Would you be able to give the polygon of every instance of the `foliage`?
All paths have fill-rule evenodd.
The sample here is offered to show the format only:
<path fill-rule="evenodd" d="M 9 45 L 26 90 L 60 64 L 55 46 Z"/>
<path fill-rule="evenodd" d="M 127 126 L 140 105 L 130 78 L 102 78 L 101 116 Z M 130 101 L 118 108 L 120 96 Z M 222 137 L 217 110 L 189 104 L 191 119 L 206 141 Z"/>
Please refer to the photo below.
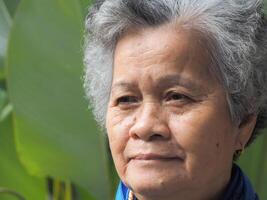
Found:
<path fill-rule="evenodd" d="M 261 198 L 259 199 L 267 199 L 267 192 L 266 188 L 267 180 L 267 134 L 265 129 L 263 134 L 256 139 L 255 143 L 252 144 L 241 157 L 239 161 L 238 162 L 239 164 L 245 172 L 246 175 L 249 176 L 253 184 Z"/>
<path fill-rule="evenodd" d="M 87 106 L 82 87 L 82 67 L 83 22 L 91 0 L 0 0 L 0 200 L 9 200 L 23 199 L 30 200 L 97 200 L 112 199 L 118 179 L 108 151 L 104 135 L 100 133 Z M 239 161 L 242 167 L 251 178 L 262 199 L 267 199 L 267 193 L 264 189 L 267 177 L 267 135 L 263 134 Z"/>
<path fill-rule="evenodd" d="M 6 43 L 2 43 L 1 60 L 5 59 L 5 70 L 2 74 L 1 105 L 1 115 L 3 119 L 1 123 L 5 128 L 8 118 L 10 130 L 6 128 L 1 131 L 1 136 L 9 137 L 10 142 L 9 149 L 2 151 L 3 146 L 0 147 L 2 152 L 9 156 L 4 157 L 1 161 L 1 166 L 8 162 L 5 158 L 9 158 L 10 154 L 5 153 L 13 151 L 12 157 L 15 161 L 1 170 L 1 180 L 6 181 L 0 184 L 4 188 L 12 188 L 17 191 L 28 200 L 45 199 L 50 193 L 50 198 L 55 200 L 62 199 L 111 199 L 111 188 L 104 136 L 100 134 L 94 121 L 87 107 L 87 103 L 84 97 L 82 85 L 82 51 L 83 23 L 85 11 L 80 6 L 89 5 L 90 1 L 80 0 L 48 0 L 44 1 L 32 0 L 18 2 L 14 0 L 15 4 L 19 3 L 18 7 L 10 2 L 6 4 L 1 0 L 1 9 L 4 10 L 1 25 L 2 37 Z M 15 184 L 19 177 L 12 176 L 20 172 L 29 178 L 33 178 L 41 183 L 29 184 L 23 182 L 24 186 L 40 195 L 34 197 L 34 192 L 30 193 L 5 182 L 8 180 Z M 15 12 L 14 19 L 11 19 L 9 11 Z M 11 9 L 6 9 L 7 4 Z M 22 167 L 19 172 L 18 166 Z M 12 23 L 10 34 L 9 29 Z M 8 47 L 6 52 L 7 40 Z M 16 171 L 14 174 L 12 169 Z"/>

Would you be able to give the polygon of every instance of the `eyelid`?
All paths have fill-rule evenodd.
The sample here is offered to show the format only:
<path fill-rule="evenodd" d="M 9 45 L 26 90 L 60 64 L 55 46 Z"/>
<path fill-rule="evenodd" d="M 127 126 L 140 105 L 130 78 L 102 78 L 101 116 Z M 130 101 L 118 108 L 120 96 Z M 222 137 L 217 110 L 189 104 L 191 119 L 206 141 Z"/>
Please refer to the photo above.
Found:
<path fill-rule="evenodd" d="M 164 98 L 167 98 L 171 96 L 172 95 L 178 95 L 182 98 L 179 100 L 187 100 L 185 99 L 189 100 L 192 100 L 192 98 L 188 95 L 184 93 L 173 90 L 170 90 L 166 92 L 164 96 Z M 178 99 L 177 100 L 178 102 Z"/>
<path fill-rule="evenodd" d="M 183 92 L 175 90 L 169 90 L 165 92 L 164 95 L 165 96 L 167 96 L 171 94 L 176 94 L 185 95 L 186 96 Z"/>
<path fill-rule="evenodd" d="M 119 96 L 119 97 L 115 99 L 117 105 L 121 103 L 124 104 L 137 103 L 138 99 L 139 98 L 133 95 L 123 95 Z M 131 99 L 129 101 L 121 102 L 119 101 L 123 99 L 125 98 L 126 101 L 128 97 L 128 99 Z M 132 101 L 133 100 L 135 101 Z"/>

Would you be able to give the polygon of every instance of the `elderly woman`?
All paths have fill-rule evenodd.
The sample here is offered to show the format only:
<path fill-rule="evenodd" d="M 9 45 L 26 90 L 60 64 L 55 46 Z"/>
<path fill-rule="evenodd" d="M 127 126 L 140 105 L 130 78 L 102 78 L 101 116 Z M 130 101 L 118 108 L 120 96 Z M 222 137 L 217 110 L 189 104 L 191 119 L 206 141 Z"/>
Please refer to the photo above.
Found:
<path fill-rule="evenodd" d="M 258 199 L 248 179 L 234 162 L 240 154 L 256 137 L 266 124 L 267 102 L 267 61 L 267 24 L 264 17 L 262 1 L 258 0 L 106 0 L 96 2 L 90 10 L 86 23 L 88 34 L 85 53 L 86 74 L 85 79 L 86 92 L 91 102 L 96 119 L 107 132 L 110 147 L 116 169 L 121 180 L 117 193 L 116 200 L 138 199 L 139 200 L 253 200 Z"/>

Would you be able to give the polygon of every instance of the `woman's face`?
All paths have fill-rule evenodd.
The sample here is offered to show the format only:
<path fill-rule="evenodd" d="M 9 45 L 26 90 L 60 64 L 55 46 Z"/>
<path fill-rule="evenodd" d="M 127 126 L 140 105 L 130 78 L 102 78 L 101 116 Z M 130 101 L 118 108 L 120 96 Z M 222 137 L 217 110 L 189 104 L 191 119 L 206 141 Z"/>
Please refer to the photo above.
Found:
<path fill-rule="evenodd" d="M 210 73 L 208 69 L 210 62 L 208 55 L 203 43 L 196 34 L 175 29 L 170 25 L 157 28 L 147 28 L 140 31 L 130 31 L 119 40 L 114 55 L 114 67 L 112 89 L 108 109 L 106 125 L 112 154 L 119 176 L 126 185 L 131 188 L 139 199 L 188 199 L 209 199 L 221 190 L 229 181 L 234 151 L 241 147 L 237 141 L 238 127 L 232 124 L 224 90 L 222 87 Z"/>

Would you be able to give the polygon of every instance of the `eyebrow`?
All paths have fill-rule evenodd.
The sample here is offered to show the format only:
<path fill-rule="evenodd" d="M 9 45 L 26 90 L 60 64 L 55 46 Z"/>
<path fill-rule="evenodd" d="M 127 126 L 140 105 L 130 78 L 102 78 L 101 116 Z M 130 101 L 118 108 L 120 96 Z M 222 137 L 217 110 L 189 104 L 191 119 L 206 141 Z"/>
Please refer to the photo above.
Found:
<path fill-rule="evenodd" d="M 168 76 L 161 77 L 155 80 L 156 83 L 155 86 L 160 89 L 164 89 L 169 88 L 175 86 L 181 86 L 190 90 L 191 91 L 195 92 L 196 91 L 203 91 L 203 87 L 201 87 L 201 85 L 196 83 L 196 82 L 191 79 L 188 78 L 180 75 L 166 75 Z M 127 81 L 122 80 L 114 83 L 112 87 L 112 91 L 118 88 L 128 90 L 136 90 L 136 89 L 138 86 L 138 84 Z"/>
<path fill-rule="evenodd" d="M 169 75 L 162 77 L 157 80 L 157 87 L 162 88 L 160 89 L 168 88 L 174 86 L 181 86 L 190 90 L 193 91 L 203 90 L 203 89 L 200 84 L 197 84 L 197 82 L 191 79 L 181 75 L 177 74 L 178 75 Z"/>
<path fill-rule="evenodd" d="M 111 91 L 111 92 L 115 90 L 113 89 L 117 89 L 117 88 L 129 90 L 129 89 L 131 90 L 135 90 L 137 86 L 138 85 L 131 82 L 129 82 L 122 80 L 120 81 L 115 82 L 112 86 Z"/>

